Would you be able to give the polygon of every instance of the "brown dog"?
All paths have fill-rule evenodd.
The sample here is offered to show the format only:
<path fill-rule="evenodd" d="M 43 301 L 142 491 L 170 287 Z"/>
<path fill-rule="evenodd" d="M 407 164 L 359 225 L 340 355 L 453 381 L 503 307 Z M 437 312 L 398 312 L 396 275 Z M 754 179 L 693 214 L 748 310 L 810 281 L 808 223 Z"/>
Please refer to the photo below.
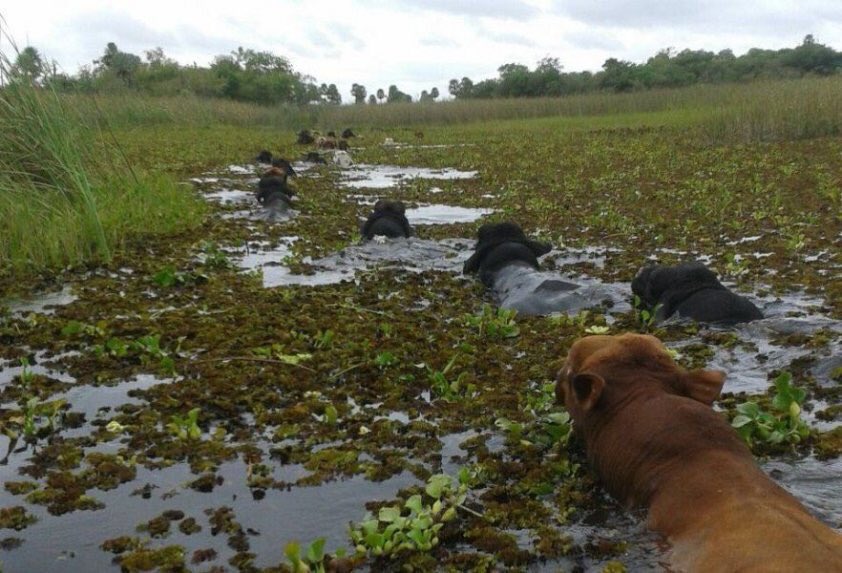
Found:
<path fill-rule="evenodd" d="M 671 563 L 677 571 L 707 572 L 842 571 L 842 536 L 811 516 L 796 499 L 769 479 L 756 464 L 750 451 L 724 417 L 710 407 L 721 391 L 725 373 L 715 371 L 688 371 L 676 365 L 661 342 L 653 336 L 626 334 L 618 336 L 591 336 L 578 340 L 572 347 L 557 380 L 556 395 L 570 413 L 578 433 L 584 438 L 589 460 L 609 492 L 629 507 L 648 507 L 648 526 L 668 539 L 672 545 Z"/>

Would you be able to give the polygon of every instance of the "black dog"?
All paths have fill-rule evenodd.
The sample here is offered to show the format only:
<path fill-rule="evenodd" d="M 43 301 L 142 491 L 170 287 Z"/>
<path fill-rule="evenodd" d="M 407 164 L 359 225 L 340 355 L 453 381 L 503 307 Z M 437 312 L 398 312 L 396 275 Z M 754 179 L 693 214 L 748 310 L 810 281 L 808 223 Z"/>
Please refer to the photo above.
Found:
<path fill-rule="evenodd" d="M 310 131 L 305 129 L 298 132 L 297 137 L 297 143 L 303 145 L 307 145 L 312 144 L 315 140 Z"/>
<path fill-rule="evenodd" d="M 412 233 L 410 225 L 405 215 L 405 205 L 399 201 L 381 200 L 377 201 L 372 212 L 361 228 L 361 235 L 366 240 L 370 240 L 377 235 L 391 238 L 404 237 L 410 237 Z"/>
<path fill-rule="evenodd" d="M 357 136 L 354 133 L 350 128 L 346 128 L 341 134 L 342 139 L 347 139 L 352 138 Z"/>
<path fill-rule="evenodd" d="M 735 323 L 746 322 L 763 318 L 762 312 L 749 300 L 732 292 L 720 283 L 715 274 L 703 264 L 698 262 L 680 264 L 675 266 L 651 265 L 641 269 L 631 283 L 633 293 L 638 296 L 645 307 L 651 311 L 657 307 L 656 320 L 664 320 L 675 314 L 701 322 Z"/>
<path fill-rule="evenodd" d="M 265 149 L 260 151 L 255 160 L 259 163 L 268 164 L 272 162 L 273 158 L 272 153 Z"/>
<path fill-rule="evenodd" d="M 257 201 L 272 213 L 285 212 L 291 207 L 291 199 L 295 192 L 287 183 L 288 177 L 296 174 L 290 163 L 282 158 L 276 158 L 272 163 L 272 167 L 265 171 L 259 180 L 256 195 Z"/>
<path fill-rule="evenodd" d="M 327 162 L 323 156 L 319 152 L 315 151 L 310 151 L 305 155 L 303 160 L 309 162 L 317 164 L 327 164 Z"/>
<path fill-rule="evenodd" d="M 479 230 L 475 253 L 464 263 L 463 273 L 478 273 L 483 284 L 492 289 L 498 302 L 501 307 L 515 310 L 524 315 L 544 315 L 559 312 L 574 313 L 615 298 L 611 290 L 600 284 L 578 284 L 561 280 L 557 274 L 539 271 L 538 257 L 547 253 L 553 248 L 550 244 L 527 239 L 521 228 L 515 222 L 484 224 Z"/>
<path fill-rule="evenodd" d="M 287 206 L 291 205 L 291 198 L 294 193 L 292 189 L 286 184 L 286 177 L 275 175 L 261 177 L 258 183 L 258 189 L 256 193 L 256 198 L 259 203 L 264 206 L 280 202 Z"/>
<path fill-rule="evenodd" d="M 478 273 L 481 281 L 487 286 L 492 286 L 494 274 L 507 265 L 516 264 L 526 265 L 536 270 L 540 267 L 537 258 L 547 253 L 552 249 L 552 245 L 527 239 L 519 225 L 511 222 L 483 224 L 478 231 L 478 240 L 475 247 L 475 252 L 465 263 L 463 267 L 463 274 Z"/>

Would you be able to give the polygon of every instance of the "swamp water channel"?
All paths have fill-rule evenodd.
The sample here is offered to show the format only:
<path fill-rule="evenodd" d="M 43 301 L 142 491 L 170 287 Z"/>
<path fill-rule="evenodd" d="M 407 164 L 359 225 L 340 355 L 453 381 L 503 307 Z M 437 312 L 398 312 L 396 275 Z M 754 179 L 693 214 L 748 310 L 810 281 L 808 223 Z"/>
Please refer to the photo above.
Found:
<path fill-rule="evenodd" d="M 288 219 L 267 222 L 253 198 L 257 167 L 233 165 L 191 180 L 216 213 L 191 252 L 167 252 L 163 260 L 132 259 L 113 269 L 92 272 L 62 290 L 4 304 L 0 394 L 7 428 L 28 407 L 45 406 L 31 414 L 33 440 L 0 438 L 0 449 L 12 448 L 2 467 L 0 558 L 4 572 L 142 570 L 281 570 L 286 543 L 324 538 L 328 553 L 343 547 L 353 555 L 348 524 L 421 490 L 430 475 L 470 469 L 467 509 L 440 531 L 440 545 L 427 554 L 401 558 L 419 571 L 437 567 L 465 570 L 591 571 L 623 565 L 631 571 L 663 570 L 665 548 L 645 530 L 641 519 L 617 506 L 593 484 L 579 446 L 547 443 L 548 414 L 554 412 L 551 379 L 564 354 L 559 342 L 584 334 L 588 326 L 634 329 L 629 283 L 602 281 L 600 271 L 624 253 L 605 247 L 557 248 L 541 260 L 547 274 L 582 284 L 603 284 L 609 300 L 599 309 L 572 317 L 516 317 L 519 332 L 509 340 L 487 341 L 464 323 L 492 299 L 473 278 L 459 273 L 474 244 L 472 224 L 499 212 L 492 192 L 461 206 L 459 184 L 477 175 L 468 171 L 360 164 L 346 169 L 295 164 L 300 194 Z M 841 323 L 822 314 L 822 300 L 795 292 L 777 294 L 748 292 L 768 318 L 727 330 L 669 323 L 661 335 L 688 366 L 726 370 L 725 405 L 767 392 L 772 372 L 787 370 L 812 382 L 804 415 L 810 426 L 825 433 L 838 426 Z M 350 236 L 343 247 L 299 257 L 295 248 L 308 231 L 308 186 L 329 187 L 335 202 L 354 206 L 362 216 L 379 197 L 405 199 L 416 237 L 361 244 Z M 820 459 L 803 449 L 760 459 L 764 469 L 826 523 L 842 529 L 842 459 L 833 455 Z M 361 571 L 398 567 L 390 560 L 371 557 L 357 564 Z M 436 373 L 463 383 L 442 393 L 430 385 Z M 198 407 L 197 435 L 189 435 L 188 411 Z M 649 253 L 654 260 L 677 253 Z"/>

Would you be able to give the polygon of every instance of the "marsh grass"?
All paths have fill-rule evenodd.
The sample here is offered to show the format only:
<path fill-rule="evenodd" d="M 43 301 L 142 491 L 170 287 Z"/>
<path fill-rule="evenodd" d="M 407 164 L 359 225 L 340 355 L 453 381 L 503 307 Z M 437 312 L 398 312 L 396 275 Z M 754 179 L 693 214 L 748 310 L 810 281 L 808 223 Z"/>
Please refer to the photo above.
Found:
<path fill-rule="evenodd" d="M 753 82 L 747 84 L 699 85 L 678 89 L 664 89 L 625 93 L 594 93 L 555 98 L 532 98 L 477 100 L 456 100 L 428 103 L 296 107 L 291 105 L 265 106 L 192 96 L 174 97 L 155 97 L 126 93 L 98 96 L 102 113 L 116 127 L 138 127 L 159 125 L 260 127 L 292 131 L 304 128 L 339 129 L 348 126 L 363 130 L 477 124 L 496 121 L 562 117 L 571 118 L 572 127 L 597 127 L 671 126 L 696 128 L 701 142 L 712 144 L 797 139 L 835 135 L 842 130 L 842 77 Z M 63 96 L 88 113 L 100 114 L 87 95 Z"/>
<path fill-rule="evenodd" d="M 175 186 L 172 180 L 161 176 L 138 178 L 108 131 L 101 130 L 104 116 L 91 123 L 69 99 L 26 81 L 18 81 L 6 86 L 0 92 L 0 206 L 0 273 L 38 271 L 91 261 L 108 261 L 116 247 L 133 235 L 172 231 L 197 222 L 201 209 L 196 199 Z M 5 54 L 0 54 L 0 65 L 6 73 L 11 63 Z"/>
<path fill-rule="evenodd" d="M 701 124 L 701 132 L 710 142 L 753 142 L 790 140 L 839 135 L 842 131 L 842 77 L 762 82 L 741 86 L 732 86 L 725 101 Z"/>
<path fill-rule="evenodd" d="M 842 77 L 756 82 L 748 84 L 702 85 L 679 89 L 664 89 L 622 94 L 600 93 L 554 98 L 475 100 L 458 100 L 427 104 L 360 105 L 324 108 L 319 117 L 320 124 L 329 126 L 356 125 L 384 128 L 399 126 L 445 125 L 561 116 L 572 119 L 571 126 L 593 126 L 600 129 L 615 123 L 618 127 L 649 126 L 694 127 L 704 143 L 725 143 L 791 140 L 842 134 Z M 612 122 L 611 118 L 620 118 L 620 122 Z"/>
<path fill-rule="evenodd" d="M 150 96 L 125 92 L 116 94 L 99 95 L 94 101 L 90 96 L 74 94 L 63 96 L 88 115 L 107 117 L 110 124 L 116 128 L 146 126 L 171 125 L 205 127 L 223 125 L 250 127 L 269 127 L 291 129 L 310 127 L 316 123 L 320 108 L 315 107 L 307 108 L 290 105 L 264 106 L 227 100 L 203 98 L 191 95 L 177 96 Z"/>

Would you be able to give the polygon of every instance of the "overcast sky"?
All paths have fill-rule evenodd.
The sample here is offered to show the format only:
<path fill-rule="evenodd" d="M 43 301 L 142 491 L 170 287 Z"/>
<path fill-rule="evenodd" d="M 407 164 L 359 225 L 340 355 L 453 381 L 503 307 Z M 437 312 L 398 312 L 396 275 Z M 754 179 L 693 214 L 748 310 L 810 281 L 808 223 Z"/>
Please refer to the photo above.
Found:
<path fill-rule="evenodd" d="M 538 0 L 518 1 L 496 0 L 224 0 L 183 1 L 179 0 L 7 0 L 0 8 L 5 26 L 20 47 L 31 44 L 71 74 L 101 55 L 107 43 L 113 40 L 121 50 L 143 55 L 143 51 L 160 45 L 167 55 L 184 64 L 208 65 L 215 55 L 228 53 L 240 46 L 268 51 L 287 57 L 297 71 L 314 76 L 319 83 L 336 83 L 345 101 L 349 101 L 351 83 L 362 83 L 370 93 L 393 84 L 414 97 L 435 85 L 445 95 L 449 79 L 467 76 L 476 81 L 497 75 L 496 68 L 505 63 L 521 63 L 532 67 L 544 56 L 558 57 L 566 71 L 598 70 L 609 56 L 641 63 L 663 47 L 719 50 L 730 47 L 738 55 L 753 47 L 771 48 L 794 47 L 810 32 L 820 42 L 842 50 L 842 0 Z M 0 44 L 4 52 L 10 47 L 4 38 Z"/>

